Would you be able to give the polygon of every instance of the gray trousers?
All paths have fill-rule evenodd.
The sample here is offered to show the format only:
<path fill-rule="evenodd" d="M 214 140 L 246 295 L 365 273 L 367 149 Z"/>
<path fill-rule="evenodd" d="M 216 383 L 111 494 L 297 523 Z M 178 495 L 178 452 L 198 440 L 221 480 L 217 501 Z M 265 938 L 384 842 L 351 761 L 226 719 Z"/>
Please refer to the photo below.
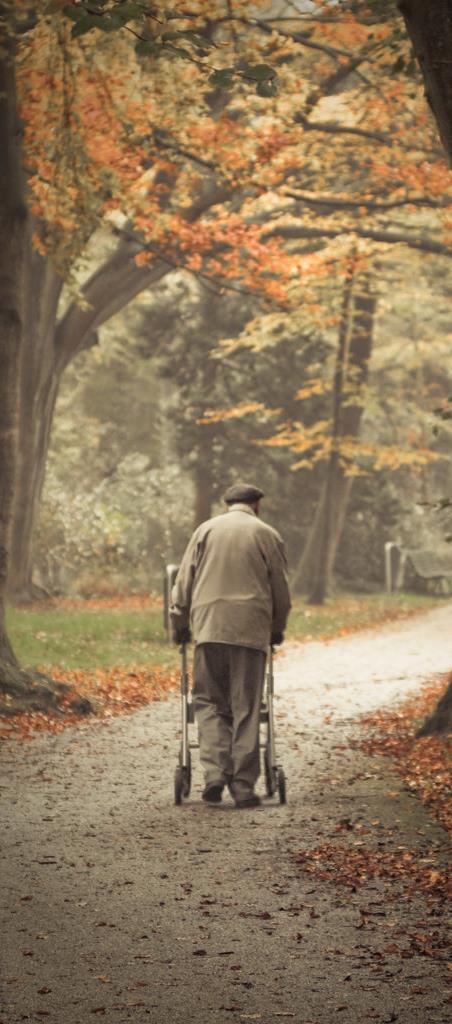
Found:
<path fill-rule="evenodd" d="M 206 643 L 195 646 L 193 701 L 199 735 L 200 758 L 205 774 L 206 785 L 219 784 L 230 784 L 234 796 L 242 797 L 252 792 L 259 773 L 259 722 L 265 670 L 266 652 L 241 646 L 222 643 Z"/>

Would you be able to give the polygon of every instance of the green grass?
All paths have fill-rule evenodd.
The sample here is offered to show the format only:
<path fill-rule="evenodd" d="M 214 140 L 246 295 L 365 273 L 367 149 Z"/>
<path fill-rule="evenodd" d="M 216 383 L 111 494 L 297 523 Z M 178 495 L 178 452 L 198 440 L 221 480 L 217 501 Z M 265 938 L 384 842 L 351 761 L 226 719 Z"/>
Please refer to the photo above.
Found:
<path fill-rule="evenodd" d="M 122 610 L 57 608 L 9 609 L 7 619 L 11 641 L 21 664 L 86 670 L 102 667 L 142 665 L 157 666 L 171 670 L 179 664 L 179 650 L 167 642 L 163 626 L 162 613 L 160 609 Z M 343 595 L 321 607 L 308 606 L 300 600 L 296 600 L 290 616 L 287 639 L 302 640 L 336 636 L 351 630 L 360 629 L 438 605 L 438 599 L 419 595 L 378 595 L 364 596 Z"/>
<path fill-rule="evenodd" d="M 407 594 L 391 594 L 380 593 L 369 595 L 357 595 L 343 594 L 321 606 L 308 605 L 300 600 L 295 601 L 290 615 L 286 639 L 299 640 L 333 637 L 347 632 L 370 627 L 386 621 L 405 617 L 417 611 L 427 610 L 438 605 L 438 599 L 427 595 Z"/>
<path fill-rule="evenodd" d="M 16 654 L 22 665 L 47 666 L 58 666 L 64 668 L 88 670 L 97 667 L 144 665 L 158 665 L 172 670 L 178 663 L 178 649 L 167 643 L 160 609 L 128 611 L 62 609 L 30 610 L 9 608 L 7 618 L 9 633 Z"/>

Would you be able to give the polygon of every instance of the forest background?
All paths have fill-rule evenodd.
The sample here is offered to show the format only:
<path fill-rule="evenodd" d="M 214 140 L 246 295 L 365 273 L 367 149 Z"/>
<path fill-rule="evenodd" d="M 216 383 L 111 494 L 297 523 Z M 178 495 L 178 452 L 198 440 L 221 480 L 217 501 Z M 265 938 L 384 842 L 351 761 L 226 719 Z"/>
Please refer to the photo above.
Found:
<path fill-rule="evenodd" d="M 2 505 L 11 520 L 7 585 L 13 599 L 71 592 L 83 595 L 160 589 L 164 565 L 179 559 L 193 526 L 221 508 L 221 493 L 236 476 L 255 479 L 266 493 L 264 516 L 281 530 L 287 542 L 293 585 L 321 603 L 336 584 L 365 592 L 382 588 L 384 542 L 393 539 L 408 547 L 442 549 L 449 535 L 451 354 L 450 280 L 452 179 L 424 93 L 419 69 L 395 2 L 193 3 L 169 10 L 162 4 L 99 1 L 33 4 L 0 5 L 9 51 L 5 72 L 11 96 L 11 64 L 14 57 L 29 213 L 20 245 L 26 253 L 20 365 L 12 391 L 17 399 L 15 470 Z M 2 443 L 3 466 L 10 459 Z"/>

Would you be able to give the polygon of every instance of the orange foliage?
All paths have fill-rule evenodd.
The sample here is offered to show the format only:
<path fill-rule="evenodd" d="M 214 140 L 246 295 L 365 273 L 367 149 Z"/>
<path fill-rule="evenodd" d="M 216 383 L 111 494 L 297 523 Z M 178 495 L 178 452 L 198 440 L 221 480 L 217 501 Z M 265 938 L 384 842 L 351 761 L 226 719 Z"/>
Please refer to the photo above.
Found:
<path fill-rule="evenodd" d="M 439 676 L 426 684 L 420 692 L 406 701 L 395 710 L 378 712 L 362 719 L 371 736 L 356 744 L 368 754 L 380 754 L 392 758 L 396 768 L 406 783 L 432 811 L 446 829 L 452 832 L 452 807 L 450 799 L 451 777 L 450 750 L 451 746 L 450 737 L 441 735 L 416 739 L 415 735 L 421 721 L 432 712 L 447 683 L 446 677 Z"/>
<path fill-rule="evenodd" d="M 369 268 L 386 247 L 365 238 L 356 244 L 355 231 L 373 229 L 418 235 L 426 229 L 415 203 L 428 200 L 432 236 L 447 243 L 451 223 L 446 204 L 452 202 L 452 173 L 437 155 L 434 126 L 430 123 L 420 82 L 393 71 L 397 56 L 410 61 L 409 41 L 401 38 L 391 19 L 369 20 L 363 5 L 349 12 L 321 3 L 322 18 L 303 12 L 303 39 L 290 37 L 300 29 L 297 19 L 270 22 L 262 32 L 244 0 L 234 0 L 226 12 L 223 1 L 189 0 L 185 26 L 201 30 L 207 17 L 211 28 L 218 16 L 214 51 L 194 62 L 139 61 L 128 32 L 98 33 L 72 41 L 70 23 L 56 14 L 41 22 L 19 48 L 19 81 L 32 204 L 37 223 L 34 237 L 39 253 L 51 255 L 61 273 L 68 277 L 98 224 L 127 222 L 143 241 L 135 260 L 141 267 L 162 256 L 169 264 L 264 299 L 266 308 L 303 312 L 301 331 L 325 330 L 337 322 L 341 291 L 349 265 L 351 237 L 359 260 L 356 272 Z M 357 475 L 366 466 L 382 469 L 409 466 L 415 473 L 435 457 L 414 438 L 404 446 L 383 447 L 341 437 L 340 458 L 348 475 Z M 214 97 L 207 77 L 211 58 L 217 68 L 269 60 L 278 70 L 279 92 L 272 98 L 261 97 L 237 79 L 229 95 Z M 327 422 L 310 427 L 286 423 L 266 445 L 290 448 L 296 456 L 293 469 L 311 467 L 332 451 Z M 265 411 L 251 397 L 243 406 L 206 413 L 207 422 Z M 306 382 L 296 395 L 301 402 L 329 388 L 317 378 Z M 391 225 L 391 204 L 403 203 L 403 229 L 399 209 Z M 277 233 L 293 229 L 295 244 Z M 193 209 L 207 190 L 213 199 Z M 262 18 L 268 17 L 268 5 L 262 2 Z M 301 251 L 297 251 L 297 228 L 302 238 Z"/>
<path fill-rule="evenodd" d="M 263 98 L 237 83 L 228 106 L 211 114 L 204 97 L 209 91 L 205 71 L 210 59 L 202 55 L 197 63 L 154 61 L 141 65 L 133 50 L 134 39 L 126 32 L 94 33 L 80 41 L 70 39 L 71 23 L 55 14 L 43 20 L 19 48 L 19 81 L 33 210 L 39 222 L 35 236 L 40 252 L 48 252 L 66 275 L 101 219 L 121 214 L 132 221 L 146 243 L 135 259 L 140 266 L 161 255 L 193 272 L 240 282 L 246 290 L 258 291 L 285 308 L 320 309 L 308 289 L 311 280 L 341 273 L 342 255 L 328 244 L 320 252 L 301 255 L 288 251 L 284 241 L 265 236 L 266 211 L 276 223 L 293 218 L 292 204 L 287 205 L 286 190 L 295 184 L 325 198 L 363 199 L 452 195 L 452 175 L 443 162 L 432 161 L 421 152 L 432 140 L 420 89 L 415 96 L 413 80 L 391 75 L 395 49 L 386 45 L 392 22 L 370 25 L 360 12 L 331 11 L 331 19 L 302 18 L 307 34 L 304 45 L 289 36 L 298 26 L 272 21 L 270 32 L 262 32 L 249 15 L 249 3 L 237 0 L 228 7 L 232 20 L 224 17 L 224 4 L 192 0 L 187 8 L 186 29 L 197 29 L 221 19 L 214 56 L 215 67 L 235 65 L 239 52 L 249 63 L 278 60 L 279 91 L 277 97 Z M 185 214 L 209 176 L 225 189 L 227 194 L 194 221 Z M 330 75 L 358 58 L 365 68 L 366 89 L 346 75 L 341 94 L 331 93 Z M 321 221 L 346 236 L 354 228 L 356 214 L 372 223 L 376 216 L 364 207 L 337 221 L 337 213 L 321 214 Z M 346 132 L 362 126 L 383 136 L 380 142 Z M 319 212 L 302 211 L 303 224 L 319 226 Z M 325 121 L 338 129 L 336 134 L 315 129 Z M 262 3 L 264 20 L 269 5 Z"/>
<path fill-rule="evenodd" d="M 133 712 L 156 700 L 162 700 L 179 685 L 178 675 L 160 669 L 141 666 L 119 668 L 98 669 L 88 672 L 77 670 L 63 670 L 56 668 L 47 671 L 54 680 L 68 684 L 72 690 L 59 698 L 59 711 L 38 712 L 32 711 L 1 719 L 0 725 L 0 737 L 30 739 L 35 733 L 43 731 L 57 733 L 69 727 L 81 727 L 80 714 L 72 710 L 73 702 L 84 696 L 92 703 L 96 716 L 95 721 Z M 81 720 L 88 725 L 92 720 L 89 716 Z"/>
<path fill-rule="evenodd" d="M 451 896 L 450 876 L 446 868 L 438 864 L 435 850 L 429 856 L 419 850 L 411 850 L 399 845 L 393 850 L 380 849 L 393 835 L 391 828 L 384 828 L 380 819 L 358 824 L 346 818 L 337 823 L 334 831 L 348 835 L 350 841 L 321 843 L 316 848 L 299 850 L 294 857 L 301 871 L 321 881 L 346 886 L 354 892 L 376 879 L 381 880 L 385 885 L 381 898 L 382 904 L 397 897 L 402 892 L 405 898 L 422 898 L 429 908 L 429 913 L 435 920 Z M 420 721 L 432 711 L 447 682 L 443 676 L 432 680 L 418 693 L 406 701 L 396 710 L 384 711 L 363 717 L 362 722 L 371 734 L 370 738 L 349 743 L 353 749 L 359 749 L 370 755 L 388 756 L 405 782 L 433 812 L 445 829 L 452 830 L 452 817 L 450 801 L 450 739 L 434 736 L 416 740 L 415 733 Z M 404 956 L 420 955 L 434 958 L 443 956 L 448 941 L 433 922 L 410 930 L 404 926 L 391 934 L 391 941 L 382 952 Z M 367 911 L 362 909 L 360 927 L 365 928 L 368 922 Z M 364 836 L 374 840 L 371 846 L 365 845 Z"/>
<path fill-rule="evenodd" d="M 408 446 L 367 443 L 354 437 L 342 436 L 334 440 L 334 447 L 339 455 L 339 462 L 347 476 L 355 476 L 367 472 L 370 466 L 377 471 L 384 469 L 396 470 L 405 467 L 416 473 L 429 464 L 437 460 L 440 456 L 429 449 L 415 444 L 412 448 Z M 330 455 L 333 449 L 333 439 L 329 431 L 331 426 L 328 421 L 320 420 L 308 427 L 299 422 L 283 425 L 274 436 L 255 442 L 262 446 L 288 448 L 295 454 L 303 453 L 303 458 L 295 461 L 291 467 L 295 470 L 301 468 L 312 468 L 319 462 L 325 461 Z M 303 399 L 309 395 L 302 394 Z M 320 393 L 314 390 L 311 394 Z"/>
<path fill-rule="evenodd" d="M 39 250 L 49 252 L 63 270 L 67 270 L 83 249 L 90 235 L 106 212 L 120 208 L 133 183 L 142 176 L 144 151 L 137 134 L 145 120 L 140 104 L 128 96 L 134 77 L 126 65 L 127 53 L 121 45 L 108 53 L 108 74 L 101 48 L 96 57 L 89 47 L 76 46 L 70 39 L 70 23 L 56 18 L 54 22 L 41 21 L 20 50 L 18 64 L 19 94 L 25 127 L 24 147 L 31 192 L 31 209 L 38 221 Z M 127 130 L 127 125 L 134 125 L 133 133 Z"/>
<path fill-rule="evenodd" d="M 268 416 L 268 411 L 262 403 L 254 402 L 243 402 L 233 408 L 225 410 L 206 410 L 203 418 L 196 421 L 201 424 L 215 423 L 231 419 L 240 419 L 253 413 L 265 411 Z"/>
<path fill-rule="evenodd" d="M 242 25 L 221 24 L 221 44 L 215 51 L 215 66 L 234 64 L 237 30 L 248 60 L 279 59 L 280 90 L 271 101 L 237 87 L 231 106 L 211 118 L 204 102 L 206 79 L 202 65 L 155 61 L 142 70 L 126 33 L 94 33 L 81 42 L 70 39 L 70 22 L 55 15 L 42 21 L 20 48 L 19 80 L 26 131 L 25 146 L 33 196 L 33 211 L 42 221 L 38 244 L 66 266 L 78 253 L 101 218 L 117 210 L 132 217 L 148 243 L 167 249 L 169 257 L 197 272 L 206 256 L 205 272 L 244 280 L 248 287 L 263 289 L 274 301 L 287 301 L 284 281 L 307 270 L 277 242 L 261 239 L 262 231 L 249 223 L 253 202 L 263 194 L 286 210 L 285 189 L 300 179 L 317 194 L 374 198 L 375 193 L 444 195 L 451 192 L 452 177 L 445 164 L 422 157 L 422 146 L 428 144 L 428 127 L 421 92 L 413 98 L 413 80 L 391 77 L 392 50 L 381 43 L 390 34 L 390 23 L 370 26 L 356 14 L 342 12 L 333 22 L 307 21 L 315 49 L 300 47 L 283 24 L 264 34 L 249 19 L 249 4 L 236 0 L 230 10 Z M 220 204 L 192 226 L 180 214 L 190 204 L 206 174 L 203 166 L 234 191 L 245 188 L 248 196 L 239 214 Z M 359 89 L 345 77 L 346 86 L 328 115 L 321 114 L 322 98 L 337 62 L 359 57 L 365 63 L 368 88 Z M 224 4 L 190 2 L 186 28 L 202 27 L 203 19 L 224 18 Z M 338 135 L 309 131 L 296 118 L 309 96 L 309 105 L 321 103 L 313 124 L 326 120 L 338 126 Z M 389 135 L 386 143 L 376 148 L 371 139 L 348 136 L 346 129 L 359 123 Z M 329 263 L 326 251 L 318 261 L 317 273 Z M 171 200 L 168 212 L 160 202 L 165 192 Z M 157 176 L 167 174 L 171 180 L 163 183 Z M 343 225 L 348 233 L 354 217 Z M 155 139 L 156 128 L 163 136 Z"/>
<path fill-rule="evenodd" d="M 422 891 L 429 899 L 442 902 L 448 892 L 448 879 L 447 872 L 433 867 L 433 860 L 427 865 L 419 864 L 419 856 L 416 852 L 405 849 L 394 851 L 388 851 L 366 848 L 361 844 L 355 849 L 343 844 L 326 843 L 310 850 L 301 850 L 296 855 L 296 859 L 303 872 L 313 875 L 317 878 L 348 886 L 355 890 L 370 880 L 377 878 L 401 883 L 404 890 L 410 894 Z M 358 834 L 363 835 L 364 829 L 360 829 Z M 372 832 L 372 828 L 367 828 L 366 833 Z M 339 824 L 337 831 L 342 830 Z"/>

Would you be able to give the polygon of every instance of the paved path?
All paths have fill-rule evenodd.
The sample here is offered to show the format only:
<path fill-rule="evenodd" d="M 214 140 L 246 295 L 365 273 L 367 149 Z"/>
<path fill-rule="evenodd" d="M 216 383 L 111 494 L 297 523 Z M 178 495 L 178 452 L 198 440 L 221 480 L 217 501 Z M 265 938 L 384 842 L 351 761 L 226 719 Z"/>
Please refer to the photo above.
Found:
<path fill-rule="evenodd" d="M 434 671 L 447 671 L 452 665 L 452 607 L 447 605 L 413 619 L 325 643 L 293 644 L 277 661 L 277 720 L 280 751 L 288 778 L 289 802 L 285 808 L 269 800 L 260 809 L 238 812 L 228 800 L 217 810 L 200 803 L 201 775 L 196 765 L 191 799 L 179 809 L 172 804 L 172 778 L 177 750 L 178 704 L 176 696 L 129 717 L 19 744 L 4 743 L 2 774 L 2 997 L 0 1024 L 48 1020 L 50 1024 L 87 1024 L 96 1019 L 173 1024 L 217 1024 L 252 1020 L 272 1024 L 285 1017 L 301 1024 L 319 1024 L 396 1021 L 402 1024 L 442 1024 L 449 1019 L 443 995 L 445 962 L 413 952 L 412 930 L 440 927 L 422 901 L 414 904 L 398 893 L 391 900 L 380 881 L 357 893 L 317 883 L 299 872 L 293 855 L 298 849 L 338 840 L 337 825 L 344 817 L 355 823 L 382 822 L 376 844 L 387 849 L 417 848 L 421 857 L 444 853 L 445 835 L 386 767 L 346 747 L 358 714 L 400 698 Z"/>

